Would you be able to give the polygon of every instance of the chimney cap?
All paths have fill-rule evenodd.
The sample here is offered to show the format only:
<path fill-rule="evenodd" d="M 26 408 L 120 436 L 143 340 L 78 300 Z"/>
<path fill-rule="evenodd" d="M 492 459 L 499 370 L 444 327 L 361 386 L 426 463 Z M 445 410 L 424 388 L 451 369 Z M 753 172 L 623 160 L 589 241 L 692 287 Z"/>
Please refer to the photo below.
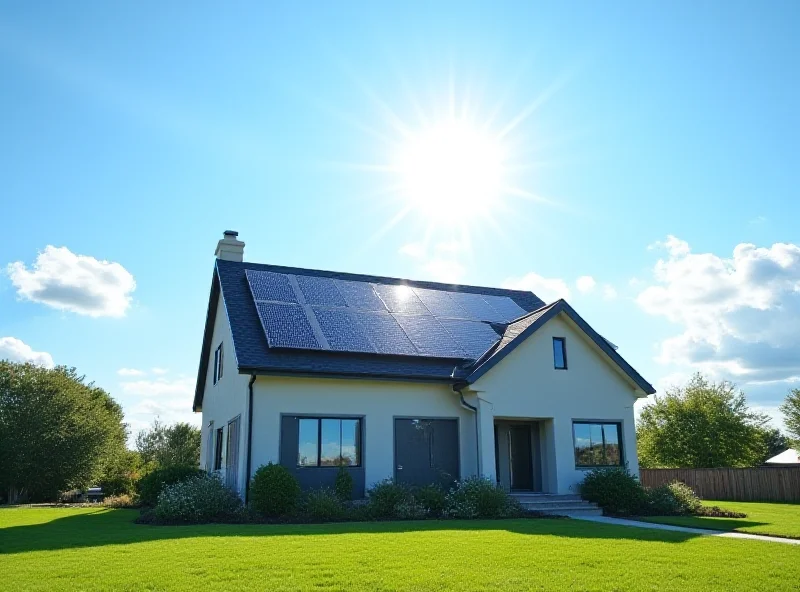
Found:
<path fill-rule="evenodd" d="M 223 234 L 227 237 L 238 237 L 238 231 L 229 230 L 225 230 Z"/>

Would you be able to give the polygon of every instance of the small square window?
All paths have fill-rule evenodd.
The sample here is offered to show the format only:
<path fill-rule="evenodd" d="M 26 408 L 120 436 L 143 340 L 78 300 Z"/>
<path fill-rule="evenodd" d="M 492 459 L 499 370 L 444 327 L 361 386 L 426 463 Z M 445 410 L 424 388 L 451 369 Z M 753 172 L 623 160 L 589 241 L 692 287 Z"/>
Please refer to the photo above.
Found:
<path fill-rule="evenodd" d="M 566 353 L 565 338 L 559 337 L 554 337 L 553 340 L 554 366 L 555 369 L 567 369 L 567 358 Z"/>

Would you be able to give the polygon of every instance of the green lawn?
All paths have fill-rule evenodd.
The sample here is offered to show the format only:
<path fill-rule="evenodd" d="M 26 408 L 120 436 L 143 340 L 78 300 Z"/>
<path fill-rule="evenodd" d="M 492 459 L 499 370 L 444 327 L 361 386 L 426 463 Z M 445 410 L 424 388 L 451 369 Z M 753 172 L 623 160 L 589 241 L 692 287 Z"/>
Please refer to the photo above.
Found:
<path fill-rule="evenodd" d="M 82 509 L 0 509 L 0 587 L 4 590 L 268 590 L 522 590 L 541 589 L 610 590 L 717 590 L 793 590 L 800 579 L 800 546 L 695 536 L 689 534 L 595 524 L 570 520 L 522 520 L 463 522 L 358 523 L 323 525 L 215 525 L 184 527 L 155 527 L 134 524 L 135 511 Z"/>
<path fill-rule="evenodd" d="M 748 517 L 739 519 L 703 517 L 659 517 L 645 518 L 646 521 L 699 528 L 703 528 L 787 537 L 800 539 L 800 504 L 715 501 L 704 501 L 704 505 L 714 505 L 729 510 L 745 513 Z"/>

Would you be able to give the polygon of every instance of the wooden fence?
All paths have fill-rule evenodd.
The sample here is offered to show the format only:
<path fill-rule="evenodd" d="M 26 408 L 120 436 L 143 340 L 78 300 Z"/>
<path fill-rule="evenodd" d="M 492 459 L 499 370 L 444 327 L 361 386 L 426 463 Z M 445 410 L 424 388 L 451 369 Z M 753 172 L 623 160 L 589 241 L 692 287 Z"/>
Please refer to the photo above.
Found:
<path fill-rule="evenodd" d="M 747 501 L 800 502 L 800 467 L 755 467 L 750 468 L 682 469 L 640 469 L 640 481 L 647 487 L 654 487 L 677 480 L 689 485 L 703 499 L 716 500 Z"/>

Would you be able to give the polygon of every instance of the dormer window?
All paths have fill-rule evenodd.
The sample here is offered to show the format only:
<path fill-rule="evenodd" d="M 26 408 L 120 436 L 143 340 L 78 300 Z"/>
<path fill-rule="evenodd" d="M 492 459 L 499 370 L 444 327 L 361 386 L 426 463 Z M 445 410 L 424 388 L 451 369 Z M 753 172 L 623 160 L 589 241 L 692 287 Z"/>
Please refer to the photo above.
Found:
<path fill-rule="evenodd" d="M 567 370 L 567 358 L 566 353 L 565 338 L 561 337 L 554 337 L 553 340 L 554 366 L 555 369 Z"/>
<path fill-rule="evenodd" d="M 215 384 L 222 378 L 223 374 L 223 347 L 222 342 L 215 351 L 214 358 L 214 366 L 213 383 Z"/>

